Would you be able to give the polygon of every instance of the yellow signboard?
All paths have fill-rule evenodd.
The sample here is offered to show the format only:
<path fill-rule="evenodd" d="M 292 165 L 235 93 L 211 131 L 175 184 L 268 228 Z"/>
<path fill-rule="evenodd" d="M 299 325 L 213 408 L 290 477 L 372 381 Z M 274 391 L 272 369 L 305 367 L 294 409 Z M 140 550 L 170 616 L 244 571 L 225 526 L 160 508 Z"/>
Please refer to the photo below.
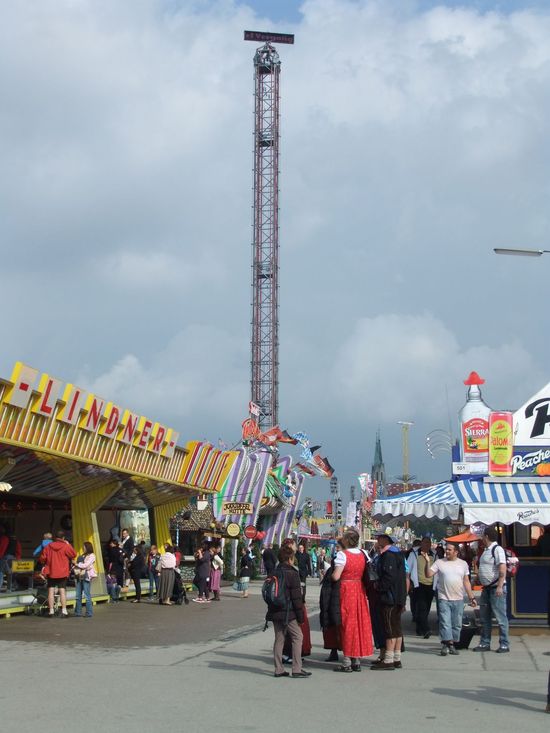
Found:
<path fill-rule="evenodd" d="M 25 573 L 34 571 L 34 560 L 13 560 L 11 564 L 11 569 L 12 573 Z"/>
<path fill-rule="evenodd" d="M 222 507 L 222 515 L 248 515 L 254 513 L 254 508 L 252 503 L 248 502 L 223 502 Z"/>
<path fill-rule="evenodd" d="M 186 452 L 177 445 L 179 433 L 138 413 L 134 413 L 70 383 L 66 383 L 17 361 L 9 380 L 0 380 L 0 442 L 32 449 L 59 456 L 71 458 L 125 471 L 133 475 L 185 485 L 180 474 Z"/>
<path fill-rule="evenodd" d="M 240 534 L 240 526 L 235 523 L 231 523 L 227 525 L 226 531 L 228 536 L 234 538 L 238 537 Z"/>

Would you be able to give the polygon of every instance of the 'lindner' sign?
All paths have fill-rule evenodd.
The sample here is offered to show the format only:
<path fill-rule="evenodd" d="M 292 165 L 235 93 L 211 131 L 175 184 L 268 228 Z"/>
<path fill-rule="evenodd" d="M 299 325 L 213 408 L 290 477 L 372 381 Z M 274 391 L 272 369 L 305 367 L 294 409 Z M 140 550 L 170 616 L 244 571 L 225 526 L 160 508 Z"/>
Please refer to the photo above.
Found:
<path fill-rule="evenodd" d="M 248 502 L 223 502 L 222 507 L 222 515 L 246 515 L 254 513 L 254 508 L 252 503 Z"/>

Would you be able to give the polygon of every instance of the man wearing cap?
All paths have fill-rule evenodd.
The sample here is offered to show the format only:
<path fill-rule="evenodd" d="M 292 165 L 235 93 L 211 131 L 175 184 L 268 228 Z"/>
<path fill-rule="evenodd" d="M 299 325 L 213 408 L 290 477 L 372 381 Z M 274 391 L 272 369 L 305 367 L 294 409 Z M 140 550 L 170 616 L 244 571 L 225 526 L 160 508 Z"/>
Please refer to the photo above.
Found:
<path fill-rule="evenodd" d="M 439 624 L 441 643 L 441 656 L 460 654 L 454 645 L 460 641 L 464 608 L 464 594 L 466 593 L 472 606 L 477 606 L 469 579 L 469 571 L 467 563 L 458 557 L 458 545 L 451 543 L 447 543 L 445 554 L 445 559 L 438 559 L 425 571 L 428 577 L 438 576 Z M 423 552 L 422 556 L 427 562 L 428 554 Z"/>
<path fill-rule="evenodd" d="M 378 534 L 377 540 L 380 556 L 377 562 L 377 568 L 378 576 L 377 587 L 386 637 L 386 645 L 384 657 L 372 665 L 370 669 L 378 671 L 401 669 L 401 653 L 402 635 L 401 618 L 405 607 L 407 594 L 405 558 L 396 545 L 394 538 L 386 534 Z"/>

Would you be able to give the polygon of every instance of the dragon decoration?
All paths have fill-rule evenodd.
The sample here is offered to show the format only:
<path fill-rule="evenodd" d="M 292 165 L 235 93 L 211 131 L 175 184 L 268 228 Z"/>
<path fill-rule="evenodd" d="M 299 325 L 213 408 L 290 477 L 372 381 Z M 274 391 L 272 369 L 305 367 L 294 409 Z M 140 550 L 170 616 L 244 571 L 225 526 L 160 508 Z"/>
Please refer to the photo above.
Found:
<path fill-rule="evenodd" d="M 327 458 L 315 453 L 321 449 L 320 445 L 311 446 L 310 440 L 307 434 L 302 431 L 291 434 L 286 430 L 282 430 L 278 425 L 262 433 L 255 419 L 249 416 L 242 424 L 242 436 L 244 445 L 276 451 L 278 443 L 297 445 L 301 447 L 300 457 L 301 461 L 295 465 L 294 470 L 302 474 L 313 476 L 319 476 L 329 479 L 334 475 L 334 469 Z"/>

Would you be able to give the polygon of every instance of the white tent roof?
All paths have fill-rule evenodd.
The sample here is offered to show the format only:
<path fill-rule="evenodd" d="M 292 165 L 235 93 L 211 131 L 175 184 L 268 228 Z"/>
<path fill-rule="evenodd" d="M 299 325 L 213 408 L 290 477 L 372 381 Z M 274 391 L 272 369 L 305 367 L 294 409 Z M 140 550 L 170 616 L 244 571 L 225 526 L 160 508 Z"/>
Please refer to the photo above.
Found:
<path fill-rule="evenodd" d="M 424 517 L 457 520 L 462 509 L 465 525 L 480 522 L 487 524 L 498 522 L 505 524 L 520 523 L 526 525 L 534 523 L 545 525 L 550 523 L 550 484 L 545 483 L 509 482 L 493 480 L 481 481 L 465 480 L 446 482 L 430 487 L 409 492 L 393 497 L 376 501 L 373 506 L 373 516 L 385 522 L 392 517 Z"/>

